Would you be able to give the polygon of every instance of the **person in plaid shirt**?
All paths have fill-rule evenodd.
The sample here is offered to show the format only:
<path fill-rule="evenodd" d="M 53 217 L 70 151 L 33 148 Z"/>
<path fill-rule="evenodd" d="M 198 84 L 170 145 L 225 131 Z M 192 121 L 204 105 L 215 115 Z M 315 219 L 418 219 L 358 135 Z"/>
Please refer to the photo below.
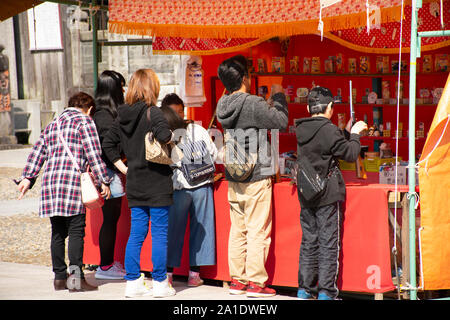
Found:
<path fill-rule="evenodd" d="M 59 121 L 61 132 L 83 173 L 89 165 L 98 184 L 101 184 L 101 195 L 108 199 L 110 195 L 109 185 L 110 179 L 106 171 L 106 167 L 101 158 L 101 148 L 97 131 L 94 122 L 89 116 L 95 106 L 94 99 L 86 93 L 80 92 L 70 98 L 68 106 L 61 115 L 47 126 L 34 146 L 28 158 L 18 186 L 20 194 L 19 199 L 32 187 L 41 169 L 46 161 L 42 181 L 42 187 L 39 212 L 40 217 L 49 217 L 52 225 L 51 251 L 53 270 L 55 274 L 54 286 L 55 290 L 65 290 L 68 284 L 76 280 L 78 285 L 70 286 L 69 291 L 83 291 L 96 290 L 97 287 L 89 285 L 84 278 L 82 269 L 83 263 L 82 259 L 83 255 L 85 230 L 85 208 L 82 202 L 81 195 L 80 174 L 74 166 L 72 161 L 58 137 L 57 122 Z M 67 266 L 64 259 L 65 255 L 65 239 L 69 236 L 68 253 L 70 266 L 69 271 L 75 275 L 68 281 Z"/>

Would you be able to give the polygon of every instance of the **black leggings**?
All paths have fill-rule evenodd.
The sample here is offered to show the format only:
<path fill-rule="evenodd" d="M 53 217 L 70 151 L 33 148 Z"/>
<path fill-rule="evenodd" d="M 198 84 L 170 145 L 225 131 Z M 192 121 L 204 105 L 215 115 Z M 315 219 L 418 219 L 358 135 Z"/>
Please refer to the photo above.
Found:
<path fill-rule="evenodd" d="M 84 277 L 82 269 L 83 265 L 84 235 L 85 237 L 85 214 L 78 214 L 78 215 L 66 217 L 64 216 L 58 216 L 50 217 L 52 233 L 51 242 L 51 254 L 53 270 L 55 274 L 55 279 L 62 280 L 67 278 L 67 266 L 65 262 L 65 239 L 69 237 L 68 245 L 69 269 L 69 273 L 79 274 L 82 279 Z"/>
<path fill-rule="evenodd" d="M 103 214 L 103 223 L 99 235 L 99 244 L 101 260 L 100 262 L 100 266 L 106 266 L 111 265 L 114 261 L 114 254 L 116 237 L 117 225 L 121 212 L 122 197 L 106 200 L 102 208 Z"/>

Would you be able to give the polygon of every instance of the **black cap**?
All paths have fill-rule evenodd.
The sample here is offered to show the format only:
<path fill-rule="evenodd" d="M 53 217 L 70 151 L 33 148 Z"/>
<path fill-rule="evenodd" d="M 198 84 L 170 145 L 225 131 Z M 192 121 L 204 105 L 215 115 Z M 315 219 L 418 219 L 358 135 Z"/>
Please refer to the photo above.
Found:
<path fill-rule="evenodd" d="M 329 103 L 334 101 L 333 96 L 331 92 L 332 91 L 327 88 L 318 86 L 311 90 L 308 96 L 308 102 L 309 110 L 311 114 L 320 113 L 324 113 Z"/>

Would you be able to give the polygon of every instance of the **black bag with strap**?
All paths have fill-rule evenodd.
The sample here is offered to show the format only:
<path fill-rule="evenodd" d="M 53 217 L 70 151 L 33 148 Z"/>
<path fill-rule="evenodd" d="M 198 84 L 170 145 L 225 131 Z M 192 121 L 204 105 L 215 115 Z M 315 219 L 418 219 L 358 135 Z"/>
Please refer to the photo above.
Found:
<path fill-rule="evenodd" d="M 321 177 L 306 156 L 304 156 L 299 158 L 298 162 L 297 177 L 297 187 L 299 192 L 303 197 L 307 201 L 313 201 L 319 198 L 323 194 L 326 189 L 329 178 L 338 170 L 338 163 L 334 158 L 330 169 L 326 177 Z"/>
<path fill-rule="evenodd" d="M 307 155 L 300 155 L 299 153 L 297 162 L 298 166 L 297 173 L 297 187 L 299 192 L 303 197 L 307 201 L 313 201 L 317 199 L 325 192 L 329 178 L 334 172 L 338 167 L 337 161 L 334 158 L 330 170 L 326 177 L 321 177 L 307 157 Z"/>
<path fill-rule="evenodd" d="M 325 190 L 328 179 L 320 177 L 320 176 L 306 156 L 302 156 L 304 157 L 299 157 L 298 163 L 297 182 L 297 187 L 300 193 L 306 201 L 311 201 L 318 198 Z"/>
<path fill-rule="evenodd" d="M 214 177 L 215 167 L 214 162 L 207 148 L 206 144 L 203 140 L 197 141 L 193 141 L 186 136 L 186 143 L 176 145 L 183 151 L 183 158 L 181 162 L 181 170 L 186 180 L 191 186 L 195 186 L 213 178 Z"/>

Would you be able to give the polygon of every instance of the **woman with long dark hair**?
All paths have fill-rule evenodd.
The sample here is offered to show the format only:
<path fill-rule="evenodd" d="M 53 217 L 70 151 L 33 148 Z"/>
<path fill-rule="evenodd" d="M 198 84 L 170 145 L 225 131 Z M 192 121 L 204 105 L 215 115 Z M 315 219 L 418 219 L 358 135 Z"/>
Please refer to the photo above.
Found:
<path fill-rule="evenodd" d="M 111 179 L 111 197 L 107 200 L 102 208 L 103 214 L 103 221 L 99 235 L 100 263 L 95 275 L 95 279 L 107 279 L 112 280 L 119 279 L 123 279 L 126 273 L 121 263 L 114 260 L 114 256 L 117 226 L 118 221 L 121 213 L 122 202 L 122 198 L 125 194 L 123 183 L 123 174 L 127 174 L 125 165 L 122 166 L 122 172 L 114 166 L 105 155 L 102 149 L 102 159 L 105 163 L 107 167 L 107 172 Z M 125 83 L 125 79 L 120 73 L 106 69 L 99 77 L 95 94 L 96 110 L 93 116 L 101 143 L 108 132 L 117 116 L 117 108 L 124 103 L 123 87 Z"/>

